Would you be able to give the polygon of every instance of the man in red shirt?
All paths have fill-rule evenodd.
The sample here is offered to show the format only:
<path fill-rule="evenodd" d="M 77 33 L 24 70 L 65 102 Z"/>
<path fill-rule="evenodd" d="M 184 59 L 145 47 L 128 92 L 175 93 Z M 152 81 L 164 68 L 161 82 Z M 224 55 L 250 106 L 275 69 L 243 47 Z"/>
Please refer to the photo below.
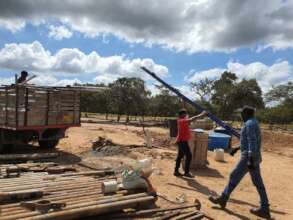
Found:
<path fill-rule="evenodd" d="M 190 164 L 192 157 L 192 155 L 189 147 L 188 142 L 191 137 L 189 126 L 189 124 L 199 118 L 203 118 L 207 113 L 206 111 L 201 112 L 200 114 L 192 117 L 188 118 L 186 109 L 181 109 L 179 112 L 179 116 L 177 120 L 177 124 L 178 132 L 176 140 L 176 142 L 178 146 L 178 151 L 175 168 L 174 175 L 177 176 L 182 176 L 182 175 L 179 171 L 180 165 L 183 158 L 185 155 L 185 172 L 183 176 L 189 177 L 193 177 L 192 176 L 189 171 L 190 169 Z"/>

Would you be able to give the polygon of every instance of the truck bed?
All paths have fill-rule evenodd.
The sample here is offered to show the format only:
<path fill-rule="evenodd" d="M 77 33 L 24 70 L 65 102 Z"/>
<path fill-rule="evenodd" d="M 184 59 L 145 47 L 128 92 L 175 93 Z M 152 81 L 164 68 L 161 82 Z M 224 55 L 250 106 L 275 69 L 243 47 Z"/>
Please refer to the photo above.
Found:
<path fill-rule="evenodd" d="M 0 87 L 0 127 L 18 130 L 40 127 L 80 126 L 80 90 L 68 87 L 41 87 L 22 85 L 13 85 L 11 86 Z"/>

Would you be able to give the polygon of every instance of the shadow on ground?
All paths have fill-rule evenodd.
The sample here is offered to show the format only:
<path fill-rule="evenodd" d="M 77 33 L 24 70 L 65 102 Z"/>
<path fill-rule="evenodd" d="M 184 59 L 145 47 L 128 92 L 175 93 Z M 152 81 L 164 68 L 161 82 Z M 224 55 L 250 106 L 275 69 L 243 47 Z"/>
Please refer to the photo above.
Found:
<path fill-rule="evenodd" d="M 204 168 L 192 171 L 192 173 L 196 176 L 212 177 L 219 178 L 224 178 L 224 176 L 216 169 L 208 167 L 207 167 L 205 168 Z"/>
<path fill-rule="evenodd" d="M 54 149 L 45 149 L 38 147 L 40 146 L 31 145 L 27 144 L 29 145 L 12 145 L 8 146 L 5 148 L 5 152 L 2 154 L 25 154 L 44 153 L 57 153 L 60 155 L 56 158 L 50 159 L 47 160 L 58 163 L 61 165 L 67 165 L 79 163 L 81 160 L 82 159 L 78 156 L 58 149 L 58 147 Z M 42 161 L 46 161 L 46 159 L 42 159 Z"/>
<path fill-rule="evenodd" d="M 201 184 L 194 179 L 190 178 L 181 178 L 187 182 L 188 186 L 184 186 L 177 184 L 173 183 L 169 183 L 167 184 L 173 186 L 187 190 L 196 191 L 203 194 L 207 196 L 212 195 L 216 195 L 216 192 L 208 188 L 208 187 Z"/>
<path fill-rule="evenodd" d="M 248 202 L 232 198 L 230 198 L 229 201 L 230 202 L 241 205 L 246 205 L 252 207 L 256 207 L 256 205 Z M 288 214 L 285 212 L 276 210 L 272 209 L 271 208 L 271 212 L 277 214 L 284 215 Z"/>
<path fill-rule="evenodd" d="M 230 215 L 237 217 L 238 219 L 245 220 L 249 220 L 251 219 L 245 216 L 235 212 L 226 208 L 227 209 L 222 209 L 219 207 L 212 207 L 213 209 L 217 209 L 217 210 L 225 212 Z"/>

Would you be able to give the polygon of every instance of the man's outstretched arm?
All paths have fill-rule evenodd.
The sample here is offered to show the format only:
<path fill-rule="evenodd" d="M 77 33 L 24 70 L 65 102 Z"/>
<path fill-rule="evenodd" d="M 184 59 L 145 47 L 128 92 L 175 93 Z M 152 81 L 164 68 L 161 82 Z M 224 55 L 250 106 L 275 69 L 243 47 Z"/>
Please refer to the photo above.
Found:
<path fill-rule="evenodd" d="M 189 123 L 196 120 L 197 119 L 199 119 L 204 117 L 208 114 L 207 113 L 206 111 L 202 111 L 201 113 L 195 116 L 188 118 L 187 120 Z"/>

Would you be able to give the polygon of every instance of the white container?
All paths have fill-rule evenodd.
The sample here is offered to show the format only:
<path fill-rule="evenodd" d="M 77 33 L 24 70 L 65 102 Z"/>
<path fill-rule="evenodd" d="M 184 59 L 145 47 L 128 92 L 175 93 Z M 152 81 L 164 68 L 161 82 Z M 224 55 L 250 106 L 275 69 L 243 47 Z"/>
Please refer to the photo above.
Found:
<path fill-rule="evenodd" d="M 214 153 L 215 157 L 214 158 L 215 160 L 220 162 L 224 162 L 224 150 L 222 149 L 214 149 Z"/>
<path fill-rule="evenodd" d="M 117 192 L 118 188 L 118 184 L 117 181 L 109 181 L 107 182 L 103 182 L 102 185 L 102 191 L 104 194 L 107 193 L 113 193 Z"/>
<path fill-rule="evenodd" d="M 148 158 L 140 160 L 138 162 L 138 167 L 134 170 L 139 170 L 143 172 L 145 177 L 147 177 L 147 178 L 152 174 L 153 170 L 153 165 L 152 167 L 153 162 L 151 158 Z"/>

